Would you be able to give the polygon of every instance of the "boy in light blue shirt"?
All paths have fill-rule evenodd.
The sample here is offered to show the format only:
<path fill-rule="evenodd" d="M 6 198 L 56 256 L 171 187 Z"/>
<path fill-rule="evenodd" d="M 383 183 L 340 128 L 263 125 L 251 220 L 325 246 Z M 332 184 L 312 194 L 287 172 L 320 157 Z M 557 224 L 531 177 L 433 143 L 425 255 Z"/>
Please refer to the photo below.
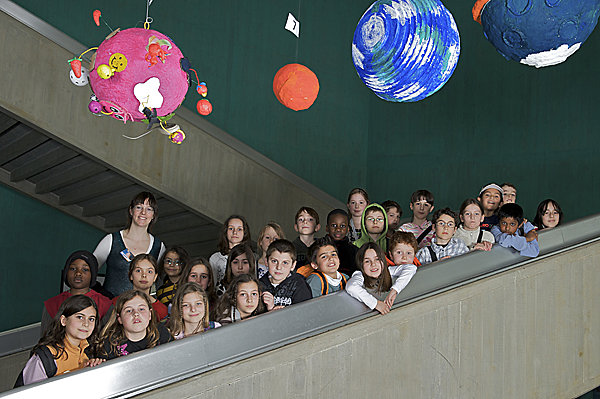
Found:
<path fill-rule="evenodd" d="M 496 243 L 506 248 L 512 248 L 518 251 L 522 256 L 535 257 L 539 254 L 539 244 L 537 238 L 537 232 L 532 224 L 524 221 L 523 210 L 520 206 L 514 203 L 509 203 L 502 206 L 498 212 L 499 224 L 492 227 L 491 231 L 496 240 Z"/>

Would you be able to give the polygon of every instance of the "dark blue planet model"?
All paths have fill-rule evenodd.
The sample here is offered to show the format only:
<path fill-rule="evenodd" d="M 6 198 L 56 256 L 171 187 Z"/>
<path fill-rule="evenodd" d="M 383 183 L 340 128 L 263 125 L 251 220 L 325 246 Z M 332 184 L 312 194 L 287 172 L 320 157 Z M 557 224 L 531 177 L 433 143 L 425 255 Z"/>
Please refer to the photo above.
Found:
<path fill-rule="evenodd" d="M 491 0 L 484 5 L 481 14 L 481 23 L 486 37 L 504 57 L 532 66 L 539 67 L 554 65 L 564 61 L 579 48 L 588 37 L 596 26 L 600 12 L 600 0 Z"/>

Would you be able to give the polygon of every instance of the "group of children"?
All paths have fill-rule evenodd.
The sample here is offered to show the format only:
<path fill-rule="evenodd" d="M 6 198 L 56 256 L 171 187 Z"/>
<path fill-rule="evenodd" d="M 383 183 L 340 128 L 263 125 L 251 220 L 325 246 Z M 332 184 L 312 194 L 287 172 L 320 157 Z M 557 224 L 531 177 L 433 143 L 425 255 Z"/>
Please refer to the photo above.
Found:
<path fill-rule="evenodd" d="M 321 227 L 318 213 L 310 207 L 302 207 L 296 214 L 294 227 L 299 236 L 293 241 L 286 240 L 281 227 L 272 221 L 259 231 L 256 255 L 252 247 L 249 226 L 243 216 L 233 215 L 225 221 L 219 236 L 218 250 L 208 259 L 190 258 L 183 247 L 173 246 L 165 251 L 159 262 L 150 254 L 139 254 L 130 261 L 128 278 L 134 288 L 110 299 L 94 289 L 99 265 L 94 255 L 87 251 L 77 251 L 69 256 L 62 273 L 62 282 L 69 289 L 45 302 L 42 318 L 42 338 L 32 351 L 32 356 L 17 380 L 16 386 L 34 382 L 165 343 L 190 336 L 314 298 L 344 290 L 371 309 L 386 315 L 397 297 L 415 274 L 418 266 L 477 250 L 489 251 L 494 244 L 514 249 L 526 256 L 538 256 L 537 230 L 556 227 L 562 220 L 562 210 L 554 200 L 545 200 L 540 205 L 533 224 L 524 219 L 522 208 L 516 204 L 516 190 L 512 184 L 489 184 L 480 190 L 478 197 L 465 200 L 458 214 L 449 208 L 435 210 L 431 221 L 427 218 L 434 209 L 434 197 L 428 190 L 418 190 L 411 196 L 410 205 L 413 215 L 411 222 L 400 225 L 402 209 L 395 201 L 371 203 L 365 190 L 358 188 L 351 191 L 347 203 L 348 210 L 334 209 L 327 215 L 324 238 L 314 237 Z"/>

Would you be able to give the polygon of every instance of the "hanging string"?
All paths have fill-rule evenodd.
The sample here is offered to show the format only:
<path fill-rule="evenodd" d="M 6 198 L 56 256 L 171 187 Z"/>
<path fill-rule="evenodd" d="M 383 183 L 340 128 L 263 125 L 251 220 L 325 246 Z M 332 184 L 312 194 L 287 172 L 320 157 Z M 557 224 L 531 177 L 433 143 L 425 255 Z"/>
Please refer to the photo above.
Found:
<path fill-rule="evenodd" d="M 122 137 L 132 140 L 135 140 L 139 139 L 152 132 L 152 130 L 151 130 L 144 133 L 139 136 L 135 137 L 125 136 L 127 135 L 122 135 Z"/>
<path fill-rule="evenodd" d="M 153 21 L 154 20 L 150 17 L 149 16 L 149 8 L 153 1 L 154 0 L 147 0 L 146 12 L 146 16 L 144 24 L 144 29 L 149 29 L 150 25 Z"/>
<path fill-rule="evenodd" d="M 196 76 L 197 81 L 195 82 L 198 86 L 200 83 L 196 70 L 192 68 L 190 68 L 191 71 L 195 71 L 194 72 Z"/>
<path fill-rule="evenodd" d="M 295 59 L 296 63 L 298 61 L 299 45 L 299 38 L 297 38 L 296 41 L 296 48 Z M 301 10 L 301 0 L 298 0 L 298 21 L 302 20 L 301 19 L 300 8 Z"/>
<path fill-rule="evenodd" d="M 97 48 L 99 47 L 94 47 L 90 48 L 82 53 L 80 55 L 78 58 L 81 59 L 83 55 L 90 51 L 95 50 L 99 49 Z"/>

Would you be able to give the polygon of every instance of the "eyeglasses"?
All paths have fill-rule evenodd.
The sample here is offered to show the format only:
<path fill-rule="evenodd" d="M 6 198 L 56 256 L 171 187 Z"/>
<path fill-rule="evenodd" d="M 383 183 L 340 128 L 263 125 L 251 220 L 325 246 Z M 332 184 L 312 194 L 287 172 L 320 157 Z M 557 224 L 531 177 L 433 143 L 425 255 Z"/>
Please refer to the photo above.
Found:
<path fill-rule="evenodd" d="M 455 227 L 455 223 L 451 221 L 446 223 L 447 222 L 441 221 L 439 221 L 435 224 L 439 227 L 442 228 L 446 228 L 446 227 L 450 229 Z"/>
<path fill-rule="evenodd" d="M 173 265 L 178 266 L 182 265 L 182 262 L 179 260 L 175 260 L 175 261 L 171 259 L 166 259 L 165 258 L 164 263 L 168 265 Z"/>
<path fill-rule="evenodd" d="M 135 207 L 134 205 L 134 210 L 140 212 L 143 210 L 147 211 L 145 212 L 148 213 L 152 213 L 154 212 L 154 208 L 152 207 L 145 207 L 141 205 L 136 205 Z"/>
<path fill-rule="evenodd" d="M 372 223 L 376 223 L 374 222 L 380 223 L 382 223 L 386 220 L 382 217 L 376 217 L 378 218 L 372 217 L 367 217 L 366 220 Z"/>

